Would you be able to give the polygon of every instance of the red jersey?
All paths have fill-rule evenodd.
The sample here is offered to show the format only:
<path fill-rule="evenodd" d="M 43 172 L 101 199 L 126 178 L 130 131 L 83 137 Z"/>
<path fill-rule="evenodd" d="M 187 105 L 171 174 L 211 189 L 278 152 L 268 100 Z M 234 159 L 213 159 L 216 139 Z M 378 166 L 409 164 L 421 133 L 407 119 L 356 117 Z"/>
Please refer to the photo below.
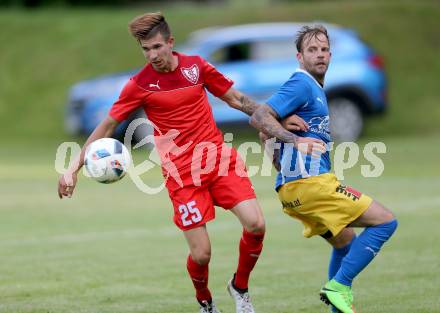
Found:
<path fill-rule="evenodd" d="M 189 173 L 193 156 L 194 149 L 197 144 L 204 142 L 213 143 L 217 148 L 219 155 L 223 141 L 223 137 L 214 120 L 206 89 L 217 97 L 224 95 L 234 83 L 217 71 L 214 67 L 199 56 L 187 56 L 179 53 L 173 52 L 178 58 L 178 66 L 174 71 L 165 73 L 157 72 L 149 63 L 129 80 L 123 89 L 118 100 L 114 104 L 109 113 L 111 117 L 118 121 L 126 119 L 128 115 L 139 107 L 143 108 L 149 120 L 156 126 L 155 133 L 155 143 L 162 160 L 164 174 L 172 170 L 167 163 L 173 163 L 180 174 Z"/>

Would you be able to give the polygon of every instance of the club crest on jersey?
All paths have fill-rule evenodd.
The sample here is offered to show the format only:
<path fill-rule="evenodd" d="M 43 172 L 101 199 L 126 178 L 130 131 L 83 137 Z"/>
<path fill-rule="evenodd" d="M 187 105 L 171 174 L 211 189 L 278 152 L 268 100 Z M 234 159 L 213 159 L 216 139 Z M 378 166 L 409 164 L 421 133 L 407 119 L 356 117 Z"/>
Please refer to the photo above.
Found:
<path fill-rule="evenodd" d="M 184 77 L 189 81 L 194 84 L 196 84 L 198 80 L 199 76 L 199 69 L 197 65 L 195 64 L 188 68 L 181 68 L 181 71 Z"/>

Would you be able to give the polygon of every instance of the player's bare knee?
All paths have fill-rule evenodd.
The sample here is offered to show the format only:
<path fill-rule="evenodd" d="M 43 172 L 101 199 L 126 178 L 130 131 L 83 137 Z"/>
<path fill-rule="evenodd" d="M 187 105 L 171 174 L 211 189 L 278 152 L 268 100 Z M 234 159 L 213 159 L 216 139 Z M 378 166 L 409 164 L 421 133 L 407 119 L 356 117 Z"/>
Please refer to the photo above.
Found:
<path fill-rule="evenodd" d="M 374 201 L 368 209 L 360 218 L 361 222 L 360 224 L 353 223 L 357 226 L 366 227 L 370 226 L 374 226 L 390 222 L 396 219 L 393 213 L 388 209 L 381 204 L 376 201 Z"/>
<path fill-rule="evenodd" d="M 209 263 L 210 261 L 211 255 L 211 251 L 205 250 L 203 251 L 198 251 L 192 254 L 192 258 L 197 264 L 204 265 Z"/>
<path fill-rule="evenodd" d="M 392 211 L 388 209 L 381 205 L 380 206 L 382 210 L 381 215 L 381 223 L 386 223 L 391 222 L 391 221 L 396 219 L 396 218 Z"/>
<path fill-rule="evenodd" d="M 384 218 L 385 220 L 385 222 L 389 222 L 396 219 L 395 215 L 390 211 L 391 210 L 386 209 Z"/>
<path fill-rule="evenodd" d="M 260 234 L 265 233 L 265 224 L 264 220 L 260 219 L 259 219 L 245 226 L 246 231 L 256 234 Z"/>

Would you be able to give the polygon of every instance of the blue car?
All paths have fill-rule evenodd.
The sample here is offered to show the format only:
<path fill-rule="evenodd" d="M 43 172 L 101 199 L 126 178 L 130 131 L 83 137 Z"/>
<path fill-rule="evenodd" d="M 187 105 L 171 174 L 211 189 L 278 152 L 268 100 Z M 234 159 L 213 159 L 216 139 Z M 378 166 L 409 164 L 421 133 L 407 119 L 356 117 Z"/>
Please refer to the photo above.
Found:
<path fill-rule="evenodd" d="M 261 103 L 277 90 L 291 75 L 298 66 L 294 36 L 303 24 L 295 23 L 260 23 L 227 27 L 203 29 L 192 33 L 188 41 L 176 50 L 189 55 L 198 54 L 216 66 L 218 70 L 233 80 L 235 88 L 247 94 Z M 354 141 L 361 135 L 365 117 L 385 111 L 387 104 L 387 85 L 382 58 L 375 53 L 373 49 L 360 39 L 354 31 L 325 23 L 330 35 L 332 58 L 325 82 L 325 89 L 328 99 L 330 114 L 330 127 L 333 138 L 338 141 Z M 136 71 L 105 76 L 78 83 L 71 88 L 66 113 L 66 129 L 73 135 L 83 134 L 88 135 L 106 115 L 125 83 Z M 248 116 L 237 110 L 233 110 L 219 99 L 210 95 L 210 101 L 217 124 L 234 123 L 248 123 Z M 137 111 L 130 118 L 144 116 L 144 112 Z M 122 133 L 128 122 L 121 124 L 117 132 Z"/>

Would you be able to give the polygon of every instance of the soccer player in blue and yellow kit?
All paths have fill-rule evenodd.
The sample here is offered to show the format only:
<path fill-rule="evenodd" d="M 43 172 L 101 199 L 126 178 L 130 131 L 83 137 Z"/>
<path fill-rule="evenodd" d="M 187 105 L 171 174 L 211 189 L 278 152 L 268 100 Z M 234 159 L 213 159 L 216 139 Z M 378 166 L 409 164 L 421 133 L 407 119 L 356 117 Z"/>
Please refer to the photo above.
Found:
<path fill-rule="evenodd" d="M 263 105 L 254 112 L 250 123 L 259 130 L 263 138 L 275 137 L 282 142 L 276 166 L 279 170 L 276 182 L 276 189 L 283 206 L 284 212 L 304 223 L 304 237 L 319 235 L 326 239 L 333 247 L 328 274 L 329 280 L 321 290 L 321 299 L 332 307 L 335 312 L 354 313 L 354 309 L 351 288 L 353 279 L 364 269 L 377 254 L 382 246 L 393 234 L 397 226 L 397 222 L 393 214 L 376 201 L 352 188 L 341 184 L 334 174 L 330 173 L 331 165 L 328 149 L 331 139 L 329 129 L 329 115 L 326 97 L 323 88 L 324 78 L 331 58 L 330 43 L 327 31 L 323 26 L 308 27 L 304 26 L 298 33 L 296 38 L 297 56 L 300 67 L 280 89 Z M 279 121 L 294 114 L 303 119 L 307 124 L 300 131 L 293 133 L 283 128 Z M 365 227 L 364 231 L 357 237 L 352 227 Z M 319 143 L 307 144 L 306 138 L 319 140 Z"/>

